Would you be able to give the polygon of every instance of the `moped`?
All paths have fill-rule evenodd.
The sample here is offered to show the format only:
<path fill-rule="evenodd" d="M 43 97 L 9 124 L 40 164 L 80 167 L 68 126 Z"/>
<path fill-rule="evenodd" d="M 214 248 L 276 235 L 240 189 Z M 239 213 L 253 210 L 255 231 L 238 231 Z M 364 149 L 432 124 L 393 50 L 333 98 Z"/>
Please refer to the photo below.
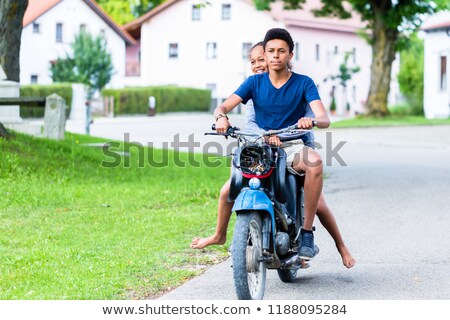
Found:
<path fill-rule="evenodd" d="M 242 131 L 235 127 L 230 127 L 226 133 L 208 133 L 237 139 L 237 147 L 233 155 L 232 162 L 231 185 L 228 201 L 234 201 L 233 211 L 237 214 L 231 250 L 235 291 L 239 300 L 258 300 L 263 298 L 265 290 L 267 269 L 276 269 L 281 282 L 294 282 L 299 269 L 309 267 L 309 261 L 300 258 L 297 253 L 300 247 L 300 231 L 303 224 L 304 211 L 303 189 L 304 177 L 286 168 L 286 153 L 282 148 L 269 145 L 265 139 L 271 135 L 279 135 L 282 142 L 300 138 L 299 134 L 310 130 L 299 130 L 296 125 L 282 129 L 258 134 Z"/>

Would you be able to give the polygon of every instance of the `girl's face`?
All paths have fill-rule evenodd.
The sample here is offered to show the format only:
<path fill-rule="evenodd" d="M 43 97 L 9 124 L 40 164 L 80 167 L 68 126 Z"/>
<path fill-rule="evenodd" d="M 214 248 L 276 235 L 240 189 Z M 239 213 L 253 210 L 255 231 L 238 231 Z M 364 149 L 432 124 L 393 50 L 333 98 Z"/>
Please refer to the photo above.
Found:
<path fill-rule="evenodd" d="M 263 73 L 267 71 L 267 64 L 264 57 L 264 49 L 262 45 L 259 45 L 252 49 L 250 53 L 250 57 L 251 69 L 254 74 L 258 74 Z"/>

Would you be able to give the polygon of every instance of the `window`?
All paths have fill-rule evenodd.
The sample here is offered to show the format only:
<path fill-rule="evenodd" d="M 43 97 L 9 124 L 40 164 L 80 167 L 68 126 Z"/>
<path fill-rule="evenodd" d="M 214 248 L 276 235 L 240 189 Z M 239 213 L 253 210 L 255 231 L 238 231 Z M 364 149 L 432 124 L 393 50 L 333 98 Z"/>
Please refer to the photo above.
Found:
<path fill-rule="evenodd" d="M 169 46 L 169 58 L 172 59 L 177 59 L 178 57 L 178 43 L 170 43 Z"/>
<path fill-rule="evenodd" d="M 57 23 L 56 26 L 56 42 L 58 43 L 62 43 L 63 41 L 62 33 L 63 29 L 62 27 L 63 27 L 62 23 Z"/>
<path fill-rule="evenodd" d="M 33 84 L 37 84 L 38 82 L 38 75 L 31 75 L 30 79 L 30 83 Z"/>
<path fill-rule="evenodd" d="M 447 89 L 447 56 L 441 56 L 440 59 L 440 90 L 443 91 Z"/>
<path fill-rule="evenodd" d="M 252 43 L 246 42 L 244 42 L 242 46 L 242 57 L 245 61 L 246 60 L 249 58 L 250 51 L 252 47 Z"/>
<path fill-rule="evenodd" d="M 316 56 L 316 61 L 320 61 L 320 45 L 318 44 L 316 44 L 315 52 Z"/>
<path fill-rule="evenodd" d="M 352 53 L 353 58 L 353 62 L 355 65 L 356 61 L 356 49 L 354 46 Z"/>
<path fill-rule="evenodd" d="M 334 49 L 334 53 L 336 56 L 339 52 L 339 50 L 338 46 L 335 46 Z"/>
<path fill-rule="evenodd" d="M 353 85 L 352 88 L 352 102 L 355 103 L 356 103 L 357 99 L 357 89 L 355 85 Z"/>
<path fill-rule="evenodd" d="M 193 5 L 192 8 L 192 21 L 199 21 L 200 19 L 200 7 L 197 5 Z"/>
<path fill-rule="evenodd" d="M 105 29 L 101 29 L 100 31 L 100 35 L 102 38 L 106 38 L 106 33 Z"/>
<path fill-rule="evenodd" d="M 33 33 L 40 33 L 40 24 L 35 22 L 33 22 Z"/>
<path fill-rule="evenodd" d="M 216 59 L 217 57 L 217 43 L 213 42 L 209 42 L 207 43 L 206 52 L 206 58 L 209 60 Z"/>
<path fill-rule="evenodd" d="M 231 18 L 231 4 L 222 4 L 222 20 L 230 20 Z"/>
<path fill-rule="evenodd" d="M 295 45 L 295 49 L 294 47 L 295 53 L 295 60 L 298 61 L 299 59 L 300 50 L 300 46 L 299 42 L 296 42 Z"/>
<path fill-rule="evenodd" d="M 81 24 L 80 27 L 80 33 L 83 32 L 83 33 L 86 32 L 86 25 L 85 24 Z"/>

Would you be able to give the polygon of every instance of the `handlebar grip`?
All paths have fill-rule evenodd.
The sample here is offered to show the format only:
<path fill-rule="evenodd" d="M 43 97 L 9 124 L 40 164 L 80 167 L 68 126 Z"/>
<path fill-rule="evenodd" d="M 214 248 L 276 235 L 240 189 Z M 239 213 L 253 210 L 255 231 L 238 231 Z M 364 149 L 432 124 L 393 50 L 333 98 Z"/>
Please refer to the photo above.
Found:
<path fill-rule="evenodd" d="M 311 122 L 313 123 L 313 127 L 317 127 L 318 122 L 316 121 Z M 295 126 L 294 124 L 294 129 L 299 129 L 297 123 Z"/>

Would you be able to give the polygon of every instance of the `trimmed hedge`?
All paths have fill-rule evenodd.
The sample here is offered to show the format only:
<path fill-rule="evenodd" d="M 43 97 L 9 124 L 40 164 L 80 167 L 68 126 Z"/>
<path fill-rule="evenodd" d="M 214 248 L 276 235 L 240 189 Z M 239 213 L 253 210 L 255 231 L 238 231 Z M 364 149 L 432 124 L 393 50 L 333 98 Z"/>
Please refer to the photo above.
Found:
<path fill-rule="evenodd" d="M 72 83 L 55 83 L 57 84 L 45 85 L 24 85 L 20 87 L 20 97 L 32 97 L 37 96 L 42 97 L 46 97 L 55 93 L 62 97 L 65 101 L 67 107 L 66 110 L 67 117 L 70 113 L 72 97 Z M 24 118 L 40 118 L 44 117 L 45 108 L 27 107 L 20 107 L 20 116 Z"/>
<path fill-rule="evenodd" d="M 156 113 L 188 111 L 209 111 L 211 102 L 211 94 L 210 90 L 169 86 L 159 86 L 155 87 L 133 87 L 121 89 L 106 89 L 102 90 L 102 97 L 114 96 L 114 115 L 125 114 L 147 114 L 149 109 L 148 100 L 149 96 L 154 96 L 156 100 Z"/>

